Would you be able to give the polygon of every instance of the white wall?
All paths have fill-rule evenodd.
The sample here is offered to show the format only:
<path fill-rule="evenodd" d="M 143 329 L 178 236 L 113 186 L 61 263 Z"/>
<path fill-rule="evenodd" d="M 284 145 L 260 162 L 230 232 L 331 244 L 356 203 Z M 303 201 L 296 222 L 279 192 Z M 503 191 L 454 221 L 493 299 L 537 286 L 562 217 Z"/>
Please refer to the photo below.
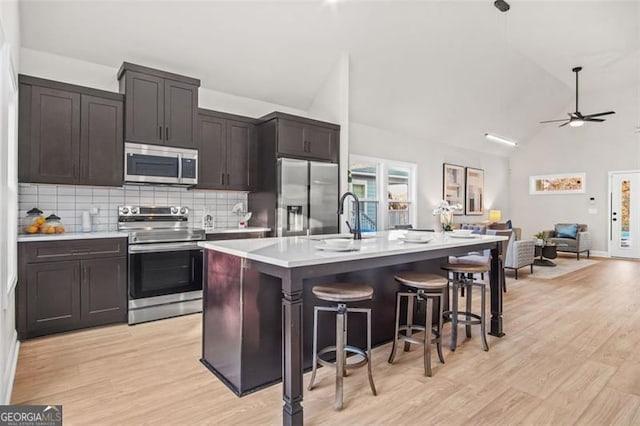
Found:
<path fill-rule="evenodd" d="M 511 196 L 513 219 L 523 227 L 523 236 L 530 236 L 541 230 L 550 229 L 558 222 L 575 222 L 587 224 L 592 232 L 594 251 L 603 252 L 607 250 L 608 238 L 608 171 L 640 169 L 640 134 L 633 131 L 640 123 L 640 86 L 581 95 L 580 102 L 583 113 L 591 113 L 599 111 L 615 110 L 616 114 L 608 117 L 605 123 L 588 123 L 579 128 L 546 126 L 532 139 L 521 145 L 511 158 L 512 177 Z M 528 195 L 528 180 L 530 175 L 551 174 L 565 172 L 586 172 L 586 193 L 569 195 Z M 598 214 L 588 214 L 589 207 L 595 207 Z M 595 205 L 589 205 L 589 197 L 595 197 Z M 567 106 L 566 111 L 574 110 L 574 104 Z"/>
<path fill-rule="evenodd" d="M 318 91 L 309 108 L 308 115 L 313 118 L 338 124 L 341 126 L 340 131 L 340 154 L 339 158 L 340 164 L 340 193 L 345 193 L 348 189 L 347 173 L 348 171 L 348 158 L 350 149 L 349 142 L 350 131 L 349 130 L 350 121 L 349 114 L 349 78 L 350 74 L 349 63 L 349 57 L 347 53 L 343 53 L 332 69 L 329 75 L 322 86 Z M 346 228 L 341 220 L 341 227 Z"/>
<path fill-rule="evenodd" d="M 15 292 L 11 291 L 8 295 L 3 294 L 8 286 L 5 265 L 0 271 L 0 292 L 0 297 L 3 301 L 0 305 L 0 403 L 5 404 L 9 403 L 17 359 L 18 349 L 17 335 L 15 329 Z M 17 1 L 0 1 L 0 47 L 9 46 L 14 67 L 14 71 L 18 70 L 20 50 L 19 10 Z M 7 153 L 11 151 L 7 148 L 0 150 L 0 171 L 6 174 L 8 161 L 16 161 L 8 157 Z M 0 110 L 5 113 L 6 96 L 4 92 L 1 97 L 3 104 Z M 15 138 L 6 142 L 14 147 L 18 145 Z M 3 206 L 13 211 L 17 209 L 16 205 Z M 4 263 L 8 257 L 7 253 L 2 253 Z M 6 132 L 5 126 L 0 124 L 0 131 Z M 14 244 L 12 248 L 7 246 L 7 250 L 17 250 Z M 0 117 L 0 121 L 5 124 L 4 117 Z M 4 193 L 4 189 L 0 187 L 0 192 Z M 3 240 L 8 237 L 0 235 Z M 4 228 L 4 224 L 0 224 L 0 228 Z M 7 201 L 2 199 L 4 205 Z M 4 83 L 3 88 L 8 87 Z M 3 78 L 7 77 L 2 73 Z M 4 137 L 0 139 L 4 142 Z"/>
<path fill-rule="evenodd" d="M 455 216 L 454 222 L 459 223 L 488 221 L 488 210 L 493 209 L 501 210 L 503 221 L 510 218 L 509 189 L 509 158 L 453 147 L 445 144 L 413 138 L 359 123 L 351 122 L 350 129 L 350 153 L 366 156 L 416 163 L 418 167 L 417 175 L 418 228 L 439 228 L 438 218 L 432 216 L 432 210 L 442 198 L 442 185 L 443 163 L 448 163 L 483 169 L 485 173 L 485 216 Z M 514 220 L 514 226 L 520 226 L 518 222 Z"/>
<path fill-rule="evenodd" d="M 118 67 L 111 67 L 36 50 L 26 48 L 22 48 L 20 58 L 20 73 L 28 75 L 70 83 L 109 91 L 118 92 L 119 88 L 117 77 Z M 307 117 L 307 112 L 298 109 L 212 90 L 201 87 L 199 91 L 199 107 L 252 117 L 259 117 L 274 111 L 279 111 Z M 206 85 L 206 81 L 202 81 L 201 85 Z M 196 78 L 200 76 L 190 76 Z"/>

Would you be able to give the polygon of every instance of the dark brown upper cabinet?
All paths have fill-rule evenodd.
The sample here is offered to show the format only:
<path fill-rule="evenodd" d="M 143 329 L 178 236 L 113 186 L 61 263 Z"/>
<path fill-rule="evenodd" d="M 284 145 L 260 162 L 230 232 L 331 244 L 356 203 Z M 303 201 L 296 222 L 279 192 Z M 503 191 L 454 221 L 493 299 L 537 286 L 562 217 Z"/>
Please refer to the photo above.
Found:
<path fill-rule="evenodd" d="M 290 115 L 278 112 L 262 117 L 263 122 L 275 120 L 276 155 L 285 157 L 334 162 L 338 162 L 339 144 L 339 126 L 334 124 Z"/>
<path fill-rule="evenodd" d="M 30 143 L 31 153 L 29 160 L 29 173 L 35 180 L 46 183 L 76 184 L 78 180 L 79 171 L 80 119 L 80 94 L 67 91 L 52 89 L 44 87 L 32 86 L 31 91 L 30 107 L 31 121 L 31 139 Z"/>
<path fill-rule="evenodd" d="M 18 171 L 20 181 L 25 182 L 113 186 L 121 186 L 123 182 L 123 97 L 119 94 L 48 80 L 21 75 L 20 80 L 19 129 L 19 148 Z"/>
<path fill-rule="evenodd" d="M 124 145 L 123 138 L 123 102 L 89 95 L 81 95 L 80 166 L 80 173 L 79 184 L 121 186 L 123 181 L 123 149 Z"/>
<path fill-rule="evenodd" d="M 200 84 L 200 80 L 124 62 L 118 73 L 118 78 L 120 82 L 120 92 L 125 94 L 125 141 L 131 142 L 196 149 L 197 143 L 198 88 Z"/>
<path fill-rule="evenodd" d="M 255 167 L 255 156 L 257 137 L 255 119 L 200 109 L 198 121 L 199 156 L 199 172 L 197 188 L 248 191 L 252 189 L 252 171 Z"/>

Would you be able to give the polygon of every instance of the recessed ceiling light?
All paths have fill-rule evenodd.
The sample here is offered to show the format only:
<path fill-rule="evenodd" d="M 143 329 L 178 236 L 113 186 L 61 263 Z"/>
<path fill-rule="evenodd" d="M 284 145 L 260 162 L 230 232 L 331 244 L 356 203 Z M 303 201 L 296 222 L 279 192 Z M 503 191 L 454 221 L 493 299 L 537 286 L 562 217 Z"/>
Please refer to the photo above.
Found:
<path fill-rule="evenodd" d="M 484 133 L 486 139 L 496 142 L 498 142 L 506 144 L 514 147 L 518 145 L 517 142 L 498 136 L 488 133 Z"/>

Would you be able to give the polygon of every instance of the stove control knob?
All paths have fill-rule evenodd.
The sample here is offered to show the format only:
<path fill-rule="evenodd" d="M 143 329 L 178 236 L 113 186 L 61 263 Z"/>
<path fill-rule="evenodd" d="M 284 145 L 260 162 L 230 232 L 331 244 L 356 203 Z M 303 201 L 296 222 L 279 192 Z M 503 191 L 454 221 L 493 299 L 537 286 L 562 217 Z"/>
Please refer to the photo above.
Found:
<path fill-rule="evenodd" d="M 121 210 L 121 214 L 125 215 L 129 213 L 129 211 L 128 207 L 122 207 Z"/>
<path fill-rule="evenodd" d="M 178 208 L 176 207 L 172 207 L 171 210 L 171 214 L 175 215 L 178 214 Z"/>
<path fill-rule="evenodd" d="M 131 214 L 139 214 L 139 208 L 137 207 L 132 207 L 131 210 Z"/>
<path fill-rule="evenodd" d="M 180 214 L 185 215 L 187 214 L 188 210 L 186 207 L 182 207 L 180 210 Z"/>

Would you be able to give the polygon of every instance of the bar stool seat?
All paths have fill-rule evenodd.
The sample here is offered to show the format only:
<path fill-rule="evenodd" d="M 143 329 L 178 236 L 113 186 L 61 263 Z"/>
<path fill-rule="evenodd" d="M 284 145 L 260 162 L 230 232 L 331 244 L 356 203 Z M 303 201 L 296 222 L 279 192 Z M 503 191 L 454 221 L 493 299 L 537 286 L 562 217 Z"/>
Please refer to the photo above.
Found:
<path fill-rule="evenodd" d="M 450 272 L 467 274 L 482 273 L 488 272 L 488 265 L 486 262 L 480 263 L 450 263 L 450 262 L 441 266 L 441 269 Z"/>
<path fill-rule="evenodd" d="M 441 266 L 442 269 L 454 275 L 450 282 L 452 286 L 452 309 L 443 313 L 444 317 L 451 320 L 452 328 L 450 350 L 455 351 L 457 344 L 457 332 L 458 324 L 465 325 L 466 333 L 466 337 L 471 338 L 471 325 L 480 325 L 481 329 L 481 337 L 483 350 L 487 351 L 489 350 L 486 338 L 486 284 L 473 280 L 473 274 L 479 273 L 483 274 L 489 272 L 490 264 L 454 263 L 450 262 Z M 478 314 L 471 312 L 472 306 L 472 290 L 474 286 L 481 290 L 481 312 Z M 463 290 L 466 289 L 466 311 L 459 311 L 458 306 L 458 288 Z"/>
<path fill-rule="evenodd" d="M 405 286 L 410 288 L 410 291 L 397 291 L 396 296 L 396 307 L 394 339 L 390 356 L 388 362 L 392 364 L 395 358 L 398 340 L 404 341 L 404 352 L 409 351 L 411 343 L 423 345 L 424 351 L 423 357 L 425 376 L 432 377 L 431 360 L 431 344 L 436 342 L 439 360 L 444 363 L 441 347 L 442 321 L 443 315 L 443 292 L 448 286 L 448 281 L 445 277 L 428 273 L 412 271 L 404 271 L 395 275 L 395 280 Z M 426 302 L 425 315 L 425 326 L 413 325 L 413 312 L 414 300 Z M 400 307 L 403 296 L 407 298 L 407 312 L 406 325 L 400 325 Z M 439 315 L 435 331 L 432 326 L 433 306 L 434 301 L 438 302 Z M 413 338 L 413 331 L 424 331 L 423 339 Z"/>
<path fill-rule="evenodd" d="M 372 299 L 374 292 L 373 288 L 365 284 L 349 283 L 334 283 L 336 284 L 324 285 L 317 285 L 312 288 L 312 293 L 319 299 L 327 301 L 347 303 L 352 302 L 368 300 Z"/>
<path fill-rule="evenodd" d="M 318 299 L 338 303 L 336 307 L 314 306 L 313 343 L 313 363 L 311 380 L 308 389 L 312 390 L 316 376 L 317 364 L 336 367 L 336 379 L 335 410 L 341 410 L 343 405 L 343 378 L 346 374 L 346 369 L 352 369 L 367 365 L 369 382 L 373 395 L 378 395 L 373 381 L 371 367 L 371 309 L 347 307 L 347 303 L 369 300 L 373 298 L 374 292 L 373 288 L 365 284 L 353 283 L 334 283 L 313 286 L 312 292 Z M 347 344 L 347 319 L 348 313 L 367 313 L 367 346 L 365 350 Z M 336 312 L 336 345 L 326 347 L 319 350 L 317 349 L 318 315 L 320 311 Z M 336 359 L 335 363 L 322 359 L 320 355 L 335 352 Z M 360 355 L 362 359 L 356 362 L 348 363 L 347 358 L 348 353 Z"/>
<path fill-rule="evenodd" d="M 437 290 L 447 286 L 447 279 L 444 277 L 439 275 L 427 273 L 411 271 L 404 271 L 395 275 L 395 280 L 407 286 L 418 289 L 433 290 Z"/>

